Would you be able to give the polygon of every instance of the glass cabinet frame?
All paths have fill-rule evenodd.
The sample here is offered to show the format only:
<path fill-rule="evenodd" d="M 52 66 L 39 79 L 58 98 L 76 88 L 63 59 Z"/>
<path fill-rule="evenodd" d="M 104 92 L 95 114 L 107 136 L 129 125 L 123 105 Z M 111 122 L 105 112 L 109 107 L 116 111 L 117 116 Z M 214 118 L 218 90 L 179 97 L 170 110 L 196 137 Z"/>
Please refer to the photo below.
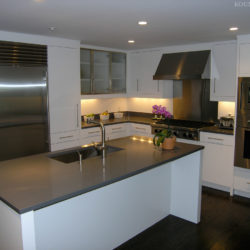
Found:
<path fill-rule="evenodd" d="M 126 93 L 126 53 L 118 52 L 114 52 L 101 50 L 97 50 L 81 48 L 80 60 L 81 82 L 81 95 L 101 94 L 105 94 Z"/>

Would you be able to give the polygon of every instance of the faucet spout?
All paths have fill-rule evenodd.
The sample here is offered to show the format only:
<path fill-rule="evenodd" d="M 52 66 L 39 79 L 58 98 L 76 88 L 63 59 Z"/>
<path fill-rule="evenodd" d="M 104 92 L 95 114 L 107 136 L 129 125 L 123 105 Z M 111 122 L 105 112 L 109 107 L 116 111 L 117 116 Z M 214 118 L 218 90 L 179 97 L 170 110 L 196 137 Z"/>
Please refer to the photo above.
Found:
<path fill-rule="evenodd" d="M 103 123 L 101 122 L 96 121 L 92 120 L 88 120 L 88 123 L 91 123 L 99 125 L 101 129 L 101 139 L 102 137 L 101 146 L 100 144 L 101 148 L 98 149 L 104 150 L 105 148 L 105 128 Z"/>

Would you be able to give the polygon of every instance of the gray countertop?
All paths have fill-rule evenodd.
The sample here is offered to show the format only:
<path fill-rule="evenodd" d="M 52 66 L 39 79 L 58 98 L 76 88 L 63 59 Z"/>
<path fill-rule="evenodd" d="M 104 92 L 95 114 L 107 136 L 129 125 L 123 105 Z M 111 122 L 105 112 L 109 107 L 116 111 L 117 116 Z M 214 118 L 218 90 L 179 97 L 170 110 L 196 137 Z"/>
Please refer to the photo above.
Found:
<path fill-rule="evenodd" d="M 129 177 L 171 161 L 203 149 L 202 146 L 180 143 L 176 143 L 175 150 L 163 151 L 155 148 L 153 144 L 146 141 L 132 140 L 130 137 L 110 141 L 106 144 L 125 149 L 108 154 L 105 161 L 99 156 L 83 160 L 83 168 L 80 172 L 79 162 L 70 163 L 68 164 L 57 161 L 47 157 L 48 154 L 42 154 L 19 158 L 0 162 L 0 199 L 19 213 L 24 213 L 32 210 L 36 210 L 56 203 L 90 191 Z"/>

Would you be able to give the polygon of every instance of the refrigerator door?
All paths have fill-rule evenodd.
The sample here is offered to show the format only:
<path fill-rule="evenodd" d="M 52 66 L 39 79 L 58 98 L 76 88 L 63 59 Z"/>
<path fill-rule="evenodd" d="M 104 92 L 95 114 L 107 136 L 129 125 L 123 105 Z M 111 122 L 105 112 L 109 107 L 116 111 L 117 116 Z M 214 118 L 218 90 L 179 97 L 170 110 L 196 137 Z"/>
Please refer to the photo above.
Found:
<path fill-rule="evenodd" d="M 1 66 L 0 69 L 0 136 L 0 160 L 5 160 L 14 158 L 48 151 L 48 145 L 47 141 L 48 135 L 47 102 L 46 67 L 23 67 Z"/>

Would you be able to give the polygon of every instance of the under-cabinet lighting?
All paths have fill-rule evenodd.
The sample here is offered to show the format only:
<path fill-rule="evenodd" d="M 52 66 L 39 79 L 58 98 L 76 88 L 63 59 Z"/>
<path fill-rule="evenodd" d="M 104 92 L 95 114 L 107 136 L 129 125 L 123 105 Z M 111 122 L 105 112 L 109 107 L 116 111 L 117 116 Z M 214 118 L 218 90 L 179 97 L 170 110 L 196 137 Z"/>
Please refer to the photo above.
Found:
<path fill-rule="evenodd" d="M 136 42 L 133 40 L 128 40 L 128 43 L 133 44 Z"/>
<path fill-rule="evenodd" d="M 139 21 L 138 24 L 142 26 L 143 26 L 147 25 L 147 21 L 143 20 L 144 21 Z"/>
<path fill-rule="evenodd" d="M 232 31 L 237 31 L 238 29 L 238 27 L 230 27 L 229 30 Z"/>

